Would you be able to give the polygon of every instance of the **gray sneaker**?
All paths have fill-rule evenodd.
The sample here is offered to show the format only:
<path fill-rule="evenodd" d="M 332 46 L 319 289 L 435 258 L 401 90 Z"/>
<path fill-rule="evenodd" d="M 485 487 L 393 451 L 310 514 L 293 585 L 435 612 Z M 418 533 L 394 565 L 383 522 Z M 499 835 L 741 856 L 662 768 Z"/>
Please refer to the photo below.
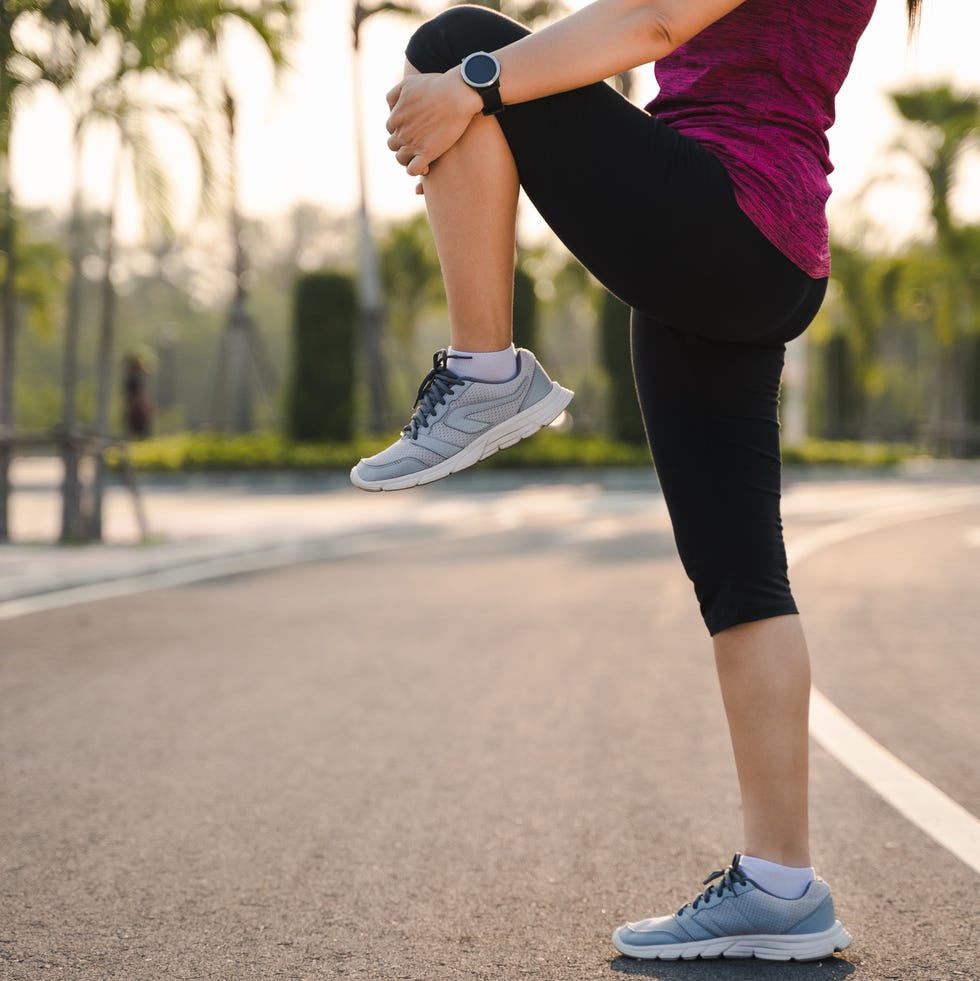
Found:
<path fill-rule="evenodd" d="M 621 953 L 638 958 L 667 960 L 723 957 L 805 961 L 826 958 L 850 945 L 852 939 L 836 918 L 829 886 L 820 878 L 815 879 L 800 899 L 788 900 L 767 893 L 739 870 L 740 855 L 736 854 L 730 868 L 712 873 L 703 884 L 722 879 L 672 916 L 653 918 L 620 926 L 613 932 L 612 942 Z"/>
<path fill-rule="evenodd" d="M 529 436 L 558 417 L 574 394 L 551 380 L 529 350 L 518 349 L 518 372 L 512 380 L 497 383 L 483 382 L 458 376 L 447 368 L 447 351 L 438 351 L 433 358 L 433 368 L 420 385 L 413 416 L 397 441 L 379 454 L 360 461 L 351 471 L 351 483 L 362 489 L 372 491 L 405 489 L 437 480 L 464 469 Z"/>

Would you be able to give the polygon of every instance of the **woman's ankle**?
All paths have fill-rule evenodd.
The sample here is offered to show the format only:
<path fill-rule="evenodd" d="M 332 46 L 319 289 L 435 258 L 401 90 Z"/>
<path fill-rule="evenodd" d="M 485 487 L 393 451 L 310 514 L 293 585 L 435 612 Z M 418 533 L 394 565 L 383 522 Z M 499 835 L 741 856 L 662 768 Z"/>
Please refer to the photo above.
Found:
<path fill-rule="evenodd" d="M 447 359 L 449 369 L 461 377 L 470 378 L 485 382 L 502 382 L 511 380 L 517 374 L 517 356 L 515 347 L 513 343 L 500 351 L 466 351 L 450 346 Z"/>

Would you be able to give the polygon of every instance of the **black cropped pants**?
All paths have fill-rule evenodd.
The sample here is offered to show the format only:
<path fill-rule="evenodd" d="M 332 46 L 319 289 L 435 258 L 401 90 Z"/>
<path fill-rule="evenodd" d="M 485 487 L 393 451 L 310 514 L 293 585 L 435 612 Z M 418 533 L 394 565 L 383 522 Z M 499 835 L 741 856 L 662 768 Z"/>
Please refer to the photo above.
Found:
<path fill-rule="evenodd" d="M 497 117 L 514 157 L 521 184 L 533 205 L 567 247 L 600 282 L 632 308 L 631 341 L 634 377 L 656 470 L 667 503 L 681 560 L 693 584 L 710 634 L 741 623 L 798 612 L 789 585 L 780 514 L 781 471 L 777 409 L 785 343 L 803 332 L 821 306 L 827 280 L 813 280 L 778 251 L 739 209 L 726 170 L 713 154 L 621 97 L 610 85 L 598 84 L 507 108 Z M 445 72 L 475 50 L 493 51 L 529 33 L 521 25 L 482 7 L 455 6 L 426 23 L 411 38 L 405 56 L 420 72 Z"/>

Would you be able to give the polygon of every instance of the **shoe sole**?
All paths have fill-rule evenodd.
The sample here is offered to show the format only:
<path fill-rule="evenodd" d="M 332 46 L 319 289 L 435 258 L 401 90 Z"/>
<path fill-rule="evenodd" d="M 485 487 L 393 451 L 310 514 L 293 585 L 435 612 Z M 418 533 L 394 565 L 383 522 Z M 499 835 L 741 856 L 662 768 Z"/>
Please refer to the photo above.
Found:
<path fill-rule="evenodd" d="M 453 456 L 426 470 L 389 479 L 376 481 L 365 481 L 358 475 L 356 465 L 350 473 L 351 482 L 358 488 L 368 491 L 390 491 L 407 489 L 436 481 L 468 468 L 532 435 L 555 420 L 571 401 L 574 393 L 553 381 L 551 392 L 528 408 L 483 433 Z"/>
<path fill-rule="evenodd" d="M 762 960 L 785 961 L 813 961 L 830 957 L 834 952 L 844 950 L 853 940 L 838 920 L 834 926 L 823 932 L 796 936 L 763 934 L 725 937 L 667 945 L 645 946 L 633 946 L 619 939 L 620 927 L 612 933 L 612 943 L 621 954 L 641 959 L 678 960 L 755 957 Z"/>

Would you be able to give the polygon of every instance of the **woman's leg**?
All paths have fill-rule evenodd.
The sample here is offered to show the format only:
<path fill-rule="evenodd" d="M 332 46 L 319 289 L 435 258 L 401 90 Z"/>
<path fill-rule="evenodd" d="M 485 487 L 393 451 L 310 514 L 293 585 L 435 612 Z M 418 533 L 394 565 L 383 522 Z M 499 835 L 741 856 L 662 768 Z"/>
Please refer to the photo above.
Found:
<path fill-rule="evenodd" d="M 745 853 L 784 865 L 808 866 L 807 823 L 807 784 L 809 661 L 789 582 L 780 515 L 780 465 L 777 402 L 783 357 L 782 345 L 767 347 L 696 341 L 634 312 L 632 334 L 634 370 L 648 436 L 685 570 L 693 581 L 706 624 L 713 635 L 718 672 L 733 743 L 744 807 Z"/>
<path fill-rule="evenodd" d="M 717 669 L 731 736 L 742 799 L 745 853 L 782 865 L 798 868 L 811 866 L 808 843 L 808 717 L 810 682 L 809 658 L 799 616 L 784 616 L 741 624 L 722 631 L 713 638 Z"/>
<path fill-rule="evenodd" d="M 613 932 L 613 943 L 625 955 L 653 959 L 730 956 L 788 960 L 820 959 L 846 947 L 851 939 L 836 918 L 829 886 L 813 877 L 809 859 L 807 814 L 809 659 L 787 576 L 780 516 L 780 474 L 777 399 L 784 351 L 781 343 L 749 345 L 694 339 L 633 311 L 632 336 L 634 370 L 650 444 L 685 569 L 693 580 L 706 624 L 713 636 L 717 668 L 737 767 L 744 816 L 744 854 L 705 881 L 710 887 L 675 914 L 625 924 Z"/>
<path fill-rule="evenodd" d="M 471 352 L 498 351 L 511 344 L 517 209 L 519 188 L 516 165 L 500 127 L 493 118 L 477 116 L 457 144 L 431 165 L 429 174 L 422 179 L 427 210 L 440 263 L 448 306 L 452 348 Z M 406 65 L 406 75 L 417 71 L 410 63 Z"/>

